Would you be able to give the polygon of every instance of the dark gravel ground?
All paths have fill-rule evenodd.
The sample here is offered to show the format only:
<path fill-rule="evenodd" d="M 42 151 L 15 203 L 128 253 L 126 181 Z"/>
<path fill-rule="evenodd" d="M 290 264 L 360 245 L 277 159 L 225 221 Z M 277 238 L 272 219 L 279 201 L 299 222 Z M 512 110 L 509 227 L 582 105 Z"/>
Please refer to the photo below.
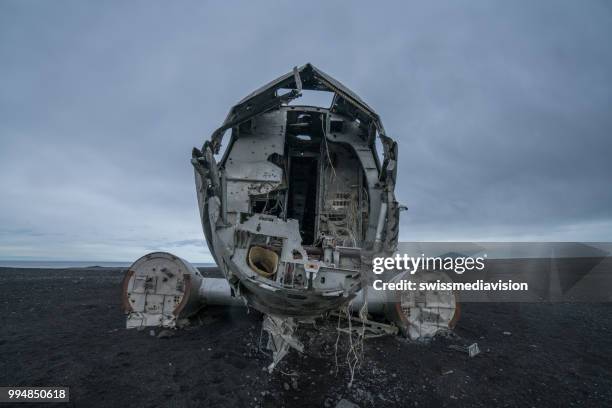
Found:
<path fill-rule="evenodd" d="M 209 308 L 202 311 L 192 326 L 167 338 L 152 337 L 149 331 L 125 331 L 119 296 L 123 270 L 98 268 L 57 270 L 0 268 L 0 386 L 70 386 L 71 405 L 79 407 L 184 407 L 198 406 L 333 407 L 343 398 L 362 406 L 443 406 L 510 407 L 612 406 L 612 304 L 464 304 L 455 336 L 438 338 L 427 344 L 412 343 L 395 336 L 368 340 L 364 344 L 364 357 L 351 388 L 347 387 L 349 376 L 345 361 L 347 339 L 342 336 L 338 349 L 339 368 L 336 373 L 334 345 L 336 338 L 333 322 L 320 322 L 318 331 L 307 327 L 301 332 L 308 349 L 302 356 L 293 351 L 272 375 L 262 370 L 271 360 L 259 350 L 261 314 L 241 308 Z M 469 344 L 477 341 L 483 353 L 473 358 L 448 348 L 450 344 Z"/>

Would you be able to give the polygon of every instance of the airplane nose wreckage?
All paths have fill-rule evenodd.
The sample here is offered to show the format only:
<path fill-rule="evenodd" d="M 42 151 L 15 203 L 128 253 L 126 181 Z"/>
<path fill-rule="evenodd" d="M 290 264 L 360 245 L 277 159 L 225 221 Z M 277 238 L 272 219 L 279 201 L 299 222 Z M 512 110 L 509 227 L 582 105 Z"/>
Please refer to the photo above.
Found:
<path fill-rule="evenodd" d="M 354 299 L 371 273 L 371 258 L 393 253 L 397 246 L 400 208 L 395 198 L 398 152 L 397 143 L 387 136 L 377 113 L 344 85 L 309 63 L 280 77 L 249 95 L 233 107 L 223 123 L 201 149 L 193 148 L 192 156 L 201 222 L 209 249 L 227 281 L 216 285 L 222 293 L 209 290 L 213 278 L 205 278 L 185 261 L 168 254 L 150 254 L 137 261 L 129 270 L 124 283 L 124 304 L 128 313 L 128 327 L 147 325 L 171 326 L 198 304 L 218 295 L 239 300 L 266 315 L 263 326 L 270 334 L 269 347 L 275 352 L 272 367 L 287 351 L 290 346 L 300 350 L 302 345 L 292 335 L 297 324 L 336 311 Z M 304 90 L 333 92 L 333 100 L 330 107 L 300 106 L 291 102 L 299 98 Z M 225 133 L 230 133 L 224 153 L 220 155 Z M 381 161 L 377 152 L 377 139 L 383 149 Z M 360 293 L 361 305 L 370 295 Z"/>
<path fill-rule="evenodd" d="M 248 96 L 231 109 L 225 121 L 200 150 L 192 150 L 201 220 L 210 251 L 237 295 L 244 297 L 250 306 L 272 316 L 295 317 L 314 317 L 338 308 L 361 288 L 361 275 L 365 272 L 363 257 L 382 251 L 394 252 L 398 236 L 398 205 L 394 196 L 398 144 L 386 135 L 378 115 L 357 96 L 337 81 L 308 63 L 279 78 Z M 301 96 L 302 90 L 328 91 L 335 94 L 331 107 L 294 106 L 287 103 Z M 227 149 L 218 164 L 214 157 L 220 152 L 222 137 L 231 128 L 231 134 Z M 379 162 L 374 141 L 379 137 L 385 150 L 383 163 Z"/>

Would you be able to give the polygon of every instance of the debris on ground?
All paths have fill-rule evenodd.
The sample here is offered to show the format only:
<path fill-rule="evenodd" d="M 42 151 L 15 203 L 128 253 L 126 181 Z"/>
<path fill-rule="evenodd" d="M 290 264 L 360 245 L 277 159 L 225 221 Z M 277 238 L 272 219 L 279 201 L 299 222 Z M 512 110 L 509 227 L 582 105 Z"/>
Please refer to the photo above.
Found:
<path fill-rule="evenodd" d="M 480 354 L 480 350 L 478 345 L 477 343 L 473 343 L 472 345 L 466 346 L 457 345 L 453 344 L 448 346 L 448 348 L 454 350 L 467 353 L 470 357 L 474 357 L 479 354 Z"/>
<path fill-rule="evenodd" d="M 471 358 L 474 357 L 480 353 L 480 350 L 477 343 L 474 343 L 469 346 L 468 347 L 468 353 Z"/>
<path fill-rule="evenodd" d="M 345 399 L 341 399 L 338 403 L 335 408 L 359 408 L 359 406 L 350 401 Z"/>
<path fill-rule="evenodd" d="M 162 339 L 169 338 L 175 335 L 175 332 L 171 330 L 162 330 L 157 336 L 157 338 Z"/>
<path fill-rule="evenodd" d="M 270 374 L 277 365 L 289 351 L 290 347 L 301 353 L 304 349 L 303 344 L 299 341 L 295 335 L 297 324 L 293 318 L 285 317 L 277 317 L 270 315 L 266 315 L 263 321 L 262 327 L 268 334 L 268 338 L 267 349 L 273 352 L 273 362 L 266 368 Z"/>
<path fill-rule="evenodd" d="M 291 385 L 294 390 L 298 390 L 298 384 L 297 377 L 293 376 L 292 378 L 291 376 Z"/>

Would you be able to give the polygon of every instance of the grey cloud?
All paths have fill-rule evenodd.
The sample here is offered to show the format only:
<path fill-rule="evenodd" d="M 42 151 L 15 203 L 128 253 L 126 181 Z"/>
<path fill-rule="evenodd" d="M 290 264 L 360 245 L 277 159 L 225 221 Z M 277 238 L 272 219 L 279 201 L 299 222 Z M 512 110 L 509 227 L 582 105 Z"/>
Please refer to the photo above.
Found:
<path fill-rule="evenodd" d="M 312 62 L 356 91 L 380 113 L 388 133 L 400 142 L 398 198 L 410 207 L 402 216 L 401 238 L 407 240 L 612 240 L 612 211 L 611 165 L 612 103 L 612 12 L 605 2 L 477 2 L 360 4 L 349 7 L 335 2 L 311 2 L 307 8 L 281 3 L 205 4 L 201 2 L 52 2 L 2 1 L 0 11 L 0 228 L 15 234 L 0 234 L 0 257 L 130 261 L 152 248 L 167 248 L 192 261 L 211 261 L 209 252 L 196 237 L 202 237 L 189 158 L 191 146 L 199 146 L 222 121 L 231 105 L 255 88 L 301 63 Z"/>

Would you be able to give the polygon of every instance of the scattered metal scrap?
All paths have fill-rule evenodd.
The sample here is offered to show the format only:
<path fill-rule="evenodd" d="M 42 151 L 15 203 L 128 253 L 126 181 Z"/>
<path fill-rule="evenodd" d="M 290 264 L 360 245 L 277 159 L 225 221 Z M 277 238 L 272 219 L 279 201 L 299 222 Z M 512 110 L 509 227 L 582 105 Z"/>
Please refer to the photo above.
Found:
<path fill-rule="evenodd" d="M 363 319 L 354 316 L 350 316 L 351 321 L 359 324 L 359 326 L 344 327 L 340 327 L 336 330 L 349 334 L 352 334 L 356 332 L 361 332 L 360 334 L 364 339 L 380 337 L 387 335 L 395 335 L 399 333 L 398 327 L 394 324 L 388 324 L 367 319 Z M 345 316 L 336 311 L 329 314 L 332 316 L 341 319 Z"/>
<path fill-rule="evenodd" d="M 472 343 L 472 344 L 468 346 L 464 346 L 453 344 L 448 346 L 448 348 L 454 350 L 467 353 L 471 359 L 473 357 L 481 353 L 478 344 L 476 343 Z"/>
<path fill-rule="evenodd" d="M 267 348 L 273 353 L 273 361 L 268 367 L 268 371 L 272 372 L 274 368 L 287 353 L 290 347 L 300 352 L 303 352 L 304 346 L 294 335 L 297 325 L 293 318 L 278 318 L 270 315 L 266 315 L 263 321 L 263 329 L 269 333 Z"/>

